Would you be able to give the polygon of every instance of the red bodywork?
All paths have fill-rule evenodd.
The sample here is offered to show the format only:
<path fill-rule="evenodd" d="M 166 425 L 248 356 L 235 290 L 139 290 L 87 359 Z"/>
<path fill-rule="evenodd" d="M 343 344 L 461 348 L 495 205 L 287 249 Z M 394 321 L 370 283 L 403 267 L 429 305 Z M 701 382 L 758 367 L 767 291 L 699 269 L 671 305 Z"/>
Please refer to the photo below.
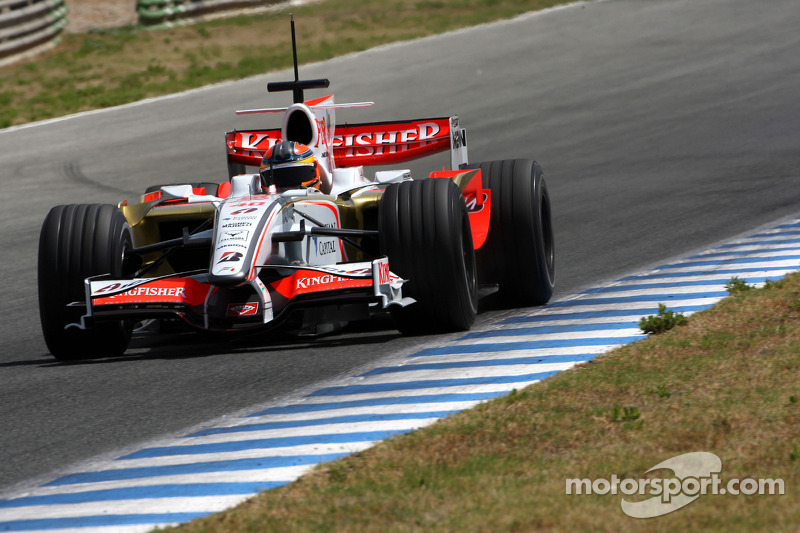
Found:
<path fill-rule="evenodd" d="M 405 162 L 450 149 L 450 129 L 449 118 L 433 118 L 408 121 L 382 122 L 336 126 L 333 142 L 335 163 L 339 167 L 383 165 Z M 229 162 L 258 167 L 265 152 L 281 140 L 281 129 L 268 129 L 266 130 L 252 130 L 234 131 L 226 133 L 226 142 Z"/>
<path fill-rule="evenodd" d="M 440 117 L 406 121 L 378 122 L 336 126 L 332 143 L 335 165 L 341 167 L 387 165 L 405 162 L 451 149 L 450 117 Z M 232 131 L 226 134 L 226 144 L 229 163 L 259 167 L 265 152 L 282 139 L 281 128 L 272 129 Z M 488 234 L 491 199 L 489 189 L 483 189 L 481 173 L 479 169 L 476 174 L 462 190 L 468 207 L 474 247 L 478 249 L 483 245 Z M 430 178 L 453 178 L 462 171 L 448 171 L 432 172 Z M 331 97 L 324 97 L 319 99 L 307 101 L 307 105 L 312 106 Z"/>
<path fill-rule="evenodd" d="M 491 190 L 483 188 L 481 171 L 477 169 L 475 174 L 463 188 L 462 191 L 468 211 L 473 239 L 473 245 L 476 250 L 483 246 L 488 235 L 489 229 L 491 209 Z M 429 177 L 432 179 L 451 179 L 464 172 L 456 170 L 457 171 L 436 171 L 431 173 Z"/>

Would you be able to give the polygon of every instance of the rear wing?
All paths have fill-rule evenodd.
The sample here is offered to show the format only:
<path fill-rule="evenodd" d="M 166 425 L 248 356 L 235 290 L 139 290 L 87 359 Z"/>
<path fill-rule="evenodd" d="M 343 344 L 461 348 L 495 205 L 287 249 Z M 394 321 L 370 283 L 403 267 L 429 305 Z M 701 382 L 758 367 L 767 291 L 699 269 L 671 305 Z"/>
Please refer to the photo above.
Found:
<path fill-rule="evenodd" d="M 450 117 L 421 119 L 406 121 L 365 123 L 336 126 L 333 138 L 333 157 L 336 167 L 388 165 L 412 160 L 451 149 L 451 169 L 458 169 L 467 163 L 467 151 L 466 130 L 459 127 L 458 116 Z M 229 168 L 233 165 L 259 166 L 264 153 L 281 140 L 281 129 L 231 131 L 225 134 Z"/>

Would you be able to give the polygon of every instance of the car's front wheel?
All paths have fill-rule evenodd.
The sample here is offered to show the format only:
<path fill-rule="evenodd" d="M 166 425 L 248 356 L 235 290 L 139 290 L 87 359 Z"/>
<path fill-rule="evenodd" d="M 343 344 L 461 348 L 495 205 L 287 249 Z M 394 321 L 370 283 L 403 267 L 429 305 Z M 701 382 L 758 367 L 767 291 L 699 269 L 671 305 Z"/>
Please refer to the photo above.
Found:
<path fill-rule="evenodd" d="M 88 204 L 56 206 L 49 212 L 43 224 L 40 236 L 38 260 L 38 282 L 40 317 L 45 341 L 50 352 L 59 360 L 70 360 L 119 355 L 127 349 L 131 336 L 131 324 L 125 321 L 115 321 L 98 323 L 87 329 L 67 328 L 68 324 L 78 324 L 86 310 L 85 306 L 79 304 L 86 301 L 85 278 L 107 273 L 116 278 L 125 278 L 125 255 L 132 247 L 131 229 L 122 213 L 114 205 Z"/>
<path fill-rule="evenodd" d="M 396 324 L 402 332 L 413 334 L 464 330 L 469 329 L 477 315 L 477 272 L 469 218 L 461 191 L 450 179 L 427 179 L 390 185 L 383 195 L 380 206 L 379 226 L 382 252 L 388 256 L 391 270 L 408 281 L 403 286 L 403 296 L 413 298 L 418 302 L 402 308 L 393 306 L 391 310 Z"/>

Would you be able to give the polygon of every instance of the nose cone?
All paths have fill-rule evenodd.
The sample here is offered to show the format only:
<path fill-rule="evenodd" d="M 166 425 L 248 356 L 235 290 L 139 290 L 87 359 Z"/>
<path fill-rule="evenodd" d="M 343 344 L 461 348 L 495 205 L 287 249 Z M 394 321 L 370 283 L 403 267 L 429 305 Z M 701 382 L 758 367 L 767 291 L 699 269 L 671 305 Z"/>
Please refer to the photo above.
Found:
<path fill-rule="evenodd" d="M 238 272 L 215 274 L 212 272 L 209 276 L 209 283 L 220 286 L 237 286 L 245 283 L 246 279 L 246 274 L 243 270 Z"/>
<path fill-rule="evenodd" d="M 245 283 L 256 261 L 265 260 L 270 248 L 261 244 L 266 237 L 267 225 L 273 214 L 280 206 L 279 197 L 271 195 L 254 195 L 226 201 L 220 208 L 214 231 L 213 251 L 209 271 L 209 281 L 213 284 L 223 286 L 235 286 Z"/>

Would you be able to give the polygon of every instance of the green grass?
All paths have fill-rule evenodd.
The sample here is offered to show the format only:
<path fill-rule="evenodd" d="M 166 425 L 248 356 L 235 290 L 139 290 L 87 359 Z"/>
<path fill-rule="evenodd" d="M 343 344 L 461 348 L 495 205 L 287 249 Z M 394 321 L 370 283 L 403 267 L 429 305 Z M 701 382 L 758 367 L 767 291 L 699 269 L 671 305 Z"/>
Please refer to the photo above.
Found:
<path fill-rule="evenodd" d="M 421 430 L 387 440 L 370 449 L 316 468 L 313 472 L 282 488 L 268 491 L 229 511 L 178 527 L 177 532 L 316 531 L 793 531 L 800 529 L 800 391 L 800 273 L 766 287 L 732 294 L 713 309 L 693 315 L 686 325 L 621 348 L 530 387 L 453 416 Z M 772 478 L 785 480 L 785 495 L 706 495 L 684 508 L 659 518 L 633 519 L 621 512 L 619 495 L 566 495 L 567 478 L 618 479 L 670 476 L 662 472 L 644 475 L 649 468 L 676 455 L 699 451 L 715 453 L 722 459 L 721 480 Z"/>
<path fill-rule="evenodd" d="M 167 30 L 142 30 L 130 27 L 85 34 L 67 34 L 56 48 L 27 61 L 0 68 L 0 128 L 87 110 L 123 104 L 149 97 L 172 93 L 226 80 L 234 80 L 291 66 L 288 8 L 280 12 L 220 20 Z M 308 6 L 291 8 L 295 15 L 301 62 L 314 62 L 396 41 L 407 40 L 503 18 L 568 2 L 564 0 L 447 0 L 418 2 L 375 0 L 326 0 Z"/>
<path fill-rule="evenodd" d="M 755 287 L 749 285 L 743 280 L 735 276 L 725 283 L 725 287 L 729 294 L 734 294 L 751 290 Z"/>
<path fill-rule="evenodd" d="M 657 314 L 641 318 L 639 325 L 643 332 L 647 334 L 656 334 L 665 332 L 677 326 L 685 325 L 687 321 L 684 315 L 667 309 L 663 303 L 658 303 L 659 310 Z"/>

